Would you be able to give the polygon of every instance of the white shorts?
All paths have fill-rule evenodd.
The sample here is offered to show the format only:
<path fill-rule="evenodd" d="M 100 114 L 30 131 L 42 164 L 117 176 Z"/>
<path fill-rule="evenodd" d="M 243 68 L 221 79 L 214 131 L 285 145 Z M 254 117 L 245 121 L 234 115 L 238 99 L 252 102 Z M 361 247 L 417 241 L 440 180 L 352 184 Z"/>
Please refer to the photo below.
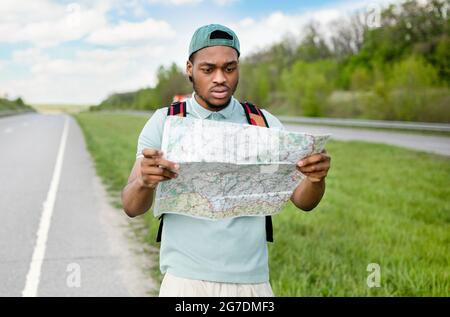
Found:
<path fill-rule="evenodd" d="M 275 297 L 269 282 L 256 284 L 248 284 L 226 283 L 197 280 L 182 278 L 166 273 L 161 284 L 159 296 L 162 297 Z"/>

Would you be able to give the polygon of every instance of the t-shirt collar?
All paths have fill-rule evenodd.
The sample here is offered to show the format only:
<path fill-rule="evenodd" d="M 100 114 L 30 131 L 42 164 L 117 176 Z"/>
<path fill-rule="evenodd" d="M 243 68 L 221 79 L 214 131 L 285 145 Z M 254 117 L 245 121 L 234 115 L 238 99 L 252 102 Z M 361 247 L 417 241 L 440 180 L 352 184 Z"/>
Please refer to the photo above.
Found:
<path fill-rule="evenodd" d="M 206 109 L 199 104 L 195 98 L 195 92 L 193 92 L 191 97 L 191 101 L 190 106 L 194 108 L 192 112 L 198 115 L 201 119 L 205 119 L 209 117 L 211 114 L 216 113 L 221 115 L 226 119 L 230 118 L 233 112 L 235 105 L 236 100 L 233 96 L 231 97 L 230 102 L 225 108 L 219 111 L 211 111 Z M 189 113 L 189 108 L 187 110 Z"/>

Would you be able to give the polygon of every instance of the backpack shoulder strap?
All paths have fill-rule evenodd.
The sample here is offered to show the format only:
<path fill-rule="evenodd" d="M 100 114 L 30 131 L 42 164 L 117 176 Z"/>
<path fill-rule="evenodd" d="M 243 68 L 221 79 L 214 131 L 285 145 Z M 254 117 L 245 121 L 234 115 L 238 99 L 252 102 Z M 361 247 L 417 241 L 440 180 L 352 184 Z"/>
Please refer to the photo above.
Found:
<path fill-rule="evenodd" d="M 186 102 L 184 101 L 182 102 L 175 102 L 173 103 L 168 107 L 167 116 L 175 116 L 186 117 L 186 112 L 187 114 L 186 107 Z M 156 239 L 156 242 L 161 242 L 162 231 L 163 227 L 163 216 L 165 215 L 161 215 L 159 218 L 160 221 Z"/>
<path fill-rule="evenodd" d="M 177 116 L 186 117 L 186 102 L 184 101 L 182 102 L 175 102 L 171 104 L 168 108 L 167 116 Z"/>
<path fill-rule="evenodd" d="M 157 234 L 156 241 L 157 243 L 161 242 L 162 231 L 163 225 L 163 218 L 164 214 L 159 217 L 159 219 L 160 221 Z"/>
<path fill-rule="evenodd" d="M 266 127 L 268 128 L 269 126 L 265 117 L 262 111 L 256 106 L 246 101 L 241 103 L 247 118 L 247 120 L 250 125 L 254 125 L 262 127 Z"/>
<path fill-rule="evenodd" d="M 248 123 L 251 125 L 270 128 L 262 111 L 256 106 L 248 102 L 242 102 L 241 104 L 243 108 L 247 118 Z M 272 218 L 270 215 L 265 217 L 266 240 L 269 242 L 273 242 L 273 229 Z"/>

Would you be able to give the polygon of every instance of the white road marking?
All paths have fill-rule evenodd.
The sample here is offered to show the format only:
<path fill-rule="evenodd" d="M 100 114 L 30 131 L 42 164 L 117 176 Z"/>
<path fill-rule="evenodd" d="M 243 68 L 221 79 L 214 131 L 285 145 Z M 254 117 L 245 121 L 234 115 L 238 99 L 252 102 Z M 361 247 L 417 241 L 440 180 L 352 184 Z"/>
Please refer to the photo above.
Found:
<path fill-rule="evenodd" d="M 50 186 L 46 199 L 44 203 L 37 234 L 37 238 L 26 280 L 25 286 L 22 292 L 22 296 L 27 297 L 33 297 L 37 296 L 41 269 L 45 254 L 47 238 L 48 234 L 55 201 L 61 173 L 69 125 L 68 117 L 65 117 L 64 125 L 56 161 Z"/>

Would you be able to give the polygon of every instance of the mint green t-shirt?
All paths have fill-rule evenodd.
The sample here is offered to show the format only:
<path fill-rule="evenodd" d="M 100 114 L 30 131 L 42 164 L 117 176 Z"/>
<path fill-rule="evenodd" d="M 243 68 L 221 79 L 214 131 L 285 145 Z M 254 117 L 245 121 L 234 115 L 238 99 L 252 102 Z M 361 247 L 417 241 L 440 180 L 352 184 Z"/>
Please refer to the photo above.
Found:
<path fill-rule="evenodd" d="M 201 219 L 178 214 L 164 214 L 164 224 L 161 238 L 160 255 L 160 269 L 163 274 L 167 272 L 175 276 L 198 280 L 233 283 L 261 283 L 269 281 L 268 252 L 266 239 L 265 216 L 250 216 L 216 220 Z M 202 119 L 248 124 L 243 108 L 236 99 L 232 98 L 228 106 L 220 111 L 214 112 L 208 110 L 199 105 L 193 96 L 187 100 L 187 117 Z M 164 107 L 156 111 L 145 125 L 139 137 L 137 149 L 137 158 L 142 157 L 142 149 L 147 148 L 161 149 L 163 130 L 168 108 Z M 266 111 L 262 110 L 270 128 L 284 129 L 280 121 L 275 117 Z"/>

